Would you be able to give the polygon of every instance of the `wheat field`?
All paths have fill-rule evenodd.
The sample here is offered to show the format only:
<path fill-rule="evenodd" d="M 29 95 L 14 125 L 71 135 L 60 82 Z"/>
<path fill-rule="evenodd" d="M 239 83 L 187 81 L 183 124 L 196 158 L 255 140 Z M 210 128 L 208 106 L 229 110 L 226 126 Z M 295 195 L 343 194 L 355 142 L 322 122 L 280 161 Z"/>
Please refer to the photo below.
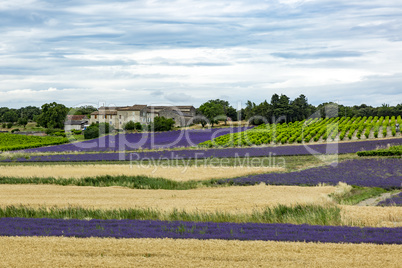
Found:
<path fill-rule="evenodd" d="M 248 214 L 255 210 L 278 205 L 310 204 L 327 205 L 332 203 L 327 194 L 333 193 L 337 188 L 332 186 L 301 187 L 297 186 L 269 186 L 262 184 L 253 186 L 238 186 L 214 188 L 201 188 L 189 190 L 155 190 L 131 189 L 120 187 L 90 187 L 43 185 L 0 185 L 0 203 L 2 207 L 23 205 L 29 207 L 55 207 L 64 208 L 69 206 L 96 209 L 139 208 L 149 208 L 166 212 L 170 212 L 175 209 L 191 212 L 225 212 L 235 214 Z M 341 205 L 342 224 L 352 226 L 393 227 L 402 227 L 402 207 L 366 207 Z"/>
<path fill-rule="evenodd" d="M 402 250 L 402 245 L 348 244 L 314 243 L 292 242 L 258 241 L 199 240 L 163 239 L 123 239 L 89 238 L 43 237 L 0 237 L 0 267 L 19 267 L 23 266 L 36 267 L 377 267 L 400 267 L 400 254 Z"/>
<path fill-rule="evenodd" d="M 36 177 L 75 178 L 92 177 L 104 175 L 109 175 L 113 176 L 122 175 L 133 176 L 140 175 L 154 177 L 159 177 L 177 181 L 202 180 L 225 178 L 272 172 L 279 172 L 285 169 L 277 167 L 252 167 L 230 166 L 210 166 L 206 165 L 196 166 L 179 166 L 147 165 L 110 165 L 102 164 L 100 165 L 36 165 L 0 166 L 0 176 L 5 177 L 13 177 L 24 178 Z"/>
<path fill-rule="evenodd" d="M 262 184 L 253 186 L 241 186 L 210 188 L 202 188 L 187 190 L 155 190 L 131 189 L 120 187 L 91 187 L 44 185 L 0 185 L 0 203 L 2 207 L 13 205 L 21 205 L 33 207 L 44 206 L 50 207 L 55 206 L 59 207 L 76 206 L 87 208 L 111 209 L 116 208 L 151 208 L 166 211 L 177 209 L 189 211 L 216 212 L 214 211 L 248 213 L 255 209 L 282 204 L 286 205 L 299 204 L 308 204 L 313 203 L 318 204 L 327 202 L 326 196 L 334 191 L 337 187 L 329 186 L 306 187 L 290 186 L 268 186 Z"/>

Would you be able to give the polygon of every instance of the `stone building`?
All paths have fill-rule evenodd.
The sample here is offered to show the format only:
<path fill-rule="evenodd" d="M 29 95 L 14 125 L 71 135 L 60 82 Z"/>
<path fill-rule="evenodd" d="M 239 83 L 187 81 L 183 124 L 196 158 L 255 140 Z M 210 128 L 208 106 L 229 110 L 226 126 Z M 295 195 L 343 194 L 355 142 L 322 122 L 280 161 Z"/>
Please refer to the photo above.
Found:
<path fill-rule="evenodd" d="M 196 114 L 194 106 L 156 106 L 138 105 L 120 107 L 101 107 L 96 111 L 92 113 L 88 124 L 97 123 L 108 123 L 116 129 L 122 129 L 125 123 L 130 122 L 128 121 L 138 122 L 142 124 L 149 124 L 153 122 L 155 117 L 158 116 L 167 118 L 171 118 L 175 120 L 175 126 L 178 127 L 186 126 L 193 120 L 191 120 Z"/>

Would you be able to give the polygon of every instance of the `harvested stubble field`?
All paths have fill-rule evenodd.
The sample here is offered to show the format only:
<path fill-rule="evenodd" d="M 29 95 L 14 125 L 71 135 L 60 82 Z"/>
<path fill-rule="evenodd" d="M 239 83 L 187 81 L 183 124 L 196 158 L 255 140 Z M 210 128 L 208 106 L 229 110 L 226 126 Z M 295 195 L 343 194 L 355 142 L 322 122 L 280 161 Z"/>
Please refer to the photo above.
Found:
<path fill-rule="evenodd" d="M 148 267 L 239 267 L 322 267 L 399 267 L 402 245 L 348 244 L 314 243 L 261 241 L 249 241 L 158 239 L 120 239 L 88 238 L 84 239 L 59 237 L 0 237 L 0 267 L 17 267 L 28 263 L 30 267 L 131 267 L 135 266 Z"/>
<path fill-rule="evenodd" d="M 176 209 L 189 211 L 212 212 L 218 211 L 248 213 L 255 209 L 282 204 L 286 205 L 299 204 L 323 204 L 327 202 L 326 196 L 335 191 L 336 187 L 330 186 L 304 187 L 292 186 L 268 186 L 262 185 L 238 187 L 202 188 L 187 190 L 155 190 L 131 189 L 120 187 L 90 187 L 43 185 L 0 185 L 0 203 L 2 207 L 14 205 L 21 205 L 33 207 L 45 206 L 50 207 L 62 207 L 73 206 L 87 208 L 111 209 L 120 208 L 149 208 L 170 211 Z"/>
<path fill-rule="evenodd" d="M 204 180 L 235 177 L 256 174 L 272 172 L 279 172 L 285 169 L 278 167 L 251 167 L 229 166 L 196 166 L 144 165 L 130 165 L 126 164 L 116 165 L 110 165 L 102 164 L 100 165 L 35 165 L 31 166 L 19 165 L 8 165 L 0 166 L 0 176 L 5 177 L 10 177 L 27 178 L 36 177 L 43 178 L 47 177 L 62 178 L 76 178 L 93 177 L 105 175 L 116 176 L 122 175 L 131 176 L 136 176 L 140 175 L 158 178 L 164 178 L 176 181 Z"/>

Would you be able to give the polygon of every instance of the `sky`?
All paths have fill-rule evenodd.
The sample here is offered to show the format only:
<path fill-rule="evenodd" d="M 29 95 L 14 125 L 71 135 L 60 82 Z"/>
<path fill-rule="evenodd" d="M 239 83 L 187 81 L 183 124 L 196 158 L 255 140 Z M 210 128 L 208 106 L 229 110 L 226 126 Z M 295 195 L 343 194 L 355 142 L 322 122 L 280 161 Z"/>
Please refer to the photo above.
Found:
<path fill-rule="evenodd" d="M 181 0 L 175 1 L 163 0 L 121 1 L 99 0 L 2 0 L 0 4 L 0 106 L 17 108 L 29 105 L 39 106 L 54 101 L 70 107 L 85 105 L 98 105 L 123 106 L 136 104 L 161 105 L 192 105 L 196 107 L 210 99 L 226 99 L 237 109 L 249 99 L 257 104 L 270 99 L 273 94 L 285 94 L 292 99 L 304 94 L 313 105 L 331 101 L 350 106 L 364 103 L 373 106 L 402 104 L 402 1 L 310 0 L 243 1 L 239 0 Z"/>

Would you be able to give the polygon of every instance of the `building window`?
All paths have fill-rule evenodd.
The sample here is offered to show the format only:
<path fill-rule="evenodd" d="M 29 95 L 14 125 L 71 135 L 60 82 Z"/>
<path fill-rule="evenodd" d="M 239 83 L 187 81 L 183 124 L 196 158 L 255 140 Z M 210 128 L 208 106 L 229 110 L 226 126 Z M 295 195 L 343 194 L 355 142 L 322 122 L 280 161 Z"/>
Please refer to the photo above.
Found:
<path fill-rule="evenodd" d="M 110 119 L 112 119 L 112 115 L 110 115 Z"/>
<path fill-rule="evenodd" d="M 119 115 L 119 119 L 121 119 L 121 115 Z"/>
<path fill-rule="evenodd" d="M 95 115 L 95 119 L 97 119 L 97 115 Z"/>
<path fill-rule="evenodd" d="M 111 120 L 110 123 L 111 126 L 113 124 Z"/>

